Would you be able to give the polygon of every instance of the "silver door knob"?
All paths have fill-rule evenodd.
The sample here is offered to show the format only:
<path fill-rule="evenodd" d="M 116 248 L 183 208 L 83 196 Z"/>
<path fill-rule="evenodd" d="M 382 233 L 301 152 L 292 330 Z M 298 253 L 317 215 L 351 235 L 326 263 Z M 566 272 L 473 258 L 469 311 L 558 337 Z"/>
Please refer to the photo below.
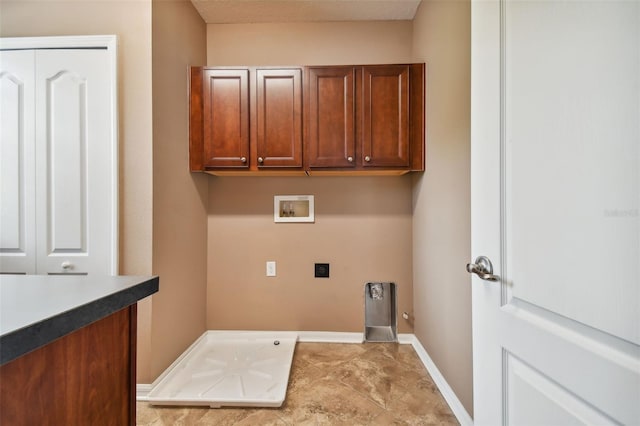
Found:
<path fill-rule="evenodd" d="M 240 161 L 243 163 L 246 163 L 247 161 L 246 157 L 241 157 Z"/>
<path fill-rule="evenodd" d="M 479 276 L 481 279 L 494 282 L 500 280 L 499 276 L 493 274 L 493 267 L 491 261 L 485 256 L 480 256 L 476 258 L 475 263 L 470 263 L 466 265 L 466 269 L 469 273 L 473 273 Z"/>
<path fill-rule="evenodd" d="M 370 156 L 365 156 L 364 160 L 366 161 L 364 162 L 370 162 L 371 158 Z"/>
<path fill-rule="evenodd" d="M 258 157 L 258 163 L 262 164 L 264 161 L 265 160 L 261 157 Z"/>
<path fill-rule="evenodd" d="M 354 157 L 351 156 L 347 157 L 347 161 L 351 163 L 352 161 L 353 163 L 353 158 Z"/>

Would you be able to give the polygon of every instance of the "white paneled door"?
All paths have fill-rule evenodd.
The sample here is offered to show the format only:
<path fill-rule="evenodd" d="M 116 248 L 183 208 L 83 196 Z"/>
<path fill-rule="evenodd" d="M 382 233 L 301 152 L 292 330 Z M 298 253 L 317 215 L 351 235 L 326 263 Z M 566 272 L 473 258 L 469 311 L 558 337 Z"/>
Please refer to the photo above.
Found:
<path fill-rule="evenodd" d="M 0 52 L 0 229 L 0 272 L 36 273 L 35 187 L 35 76 L 34 71 L 35 51 L 30 50 Z"/>
<path fill-rule="evenodd" d="M 507 425 L 640 424 L 640 1 L 538 1 L 478 0 L 472 2 L 472 257 L 468 268 L 473 275 L 474 422 L 479 425 Z"/>
<path fill-rule="evenodd" d="M 117 210 L 117 152 L 115 148 L 113 54 L 106 48 L 85 48 L 4 50 L 0 52 L 0 97 L 2 101 L 0 116 L 2 160 L 0 174 L 2 181 L 0 259 L 2 273 L 75 274 L 116 274 Z"/>

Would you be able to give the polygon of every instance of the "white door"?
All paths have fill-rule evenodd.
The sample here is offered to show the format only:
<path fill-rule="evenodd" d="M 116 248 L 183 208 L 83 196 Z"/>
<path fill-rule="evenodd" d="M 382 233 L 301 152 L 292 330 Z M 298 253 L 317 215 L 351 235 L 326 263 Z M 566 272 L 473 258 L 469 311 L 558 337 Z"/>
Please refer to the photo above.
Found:
<path fill-rule="evenodd" d="M 472 2 L 472 257 L 485 256 L 492 262 L 494 278 L 486 269 L 487 262 L 477 262 L 472 282 L 474 381 L 474 420 L 477 425 L 505 425 L 640 424 L 640 1 L 519 1 L 477 0 Z"/>
<path fill-rule="evenodd" d="M 39 204 L 36 215 L 37 229 L 47 231 L 39 233 L 37 248 L 38 270 L 42 273 L 88 273 L 109 274 L 111 263 L 111 172 L 112 168 L 111 147 L 110 72 L 108 52 L 104 50 L 88 50 L 39 50 L 36 56 L 36 93 L 43 95 L 36 97 L 36 150 L 37 188 L 36 199 Z"/>
<path fill-rule="evenodd" d="M 83 48 L 51 48 L 30 50 L 7 50 L 0 52 L 0 73 L 2 85 L 2 109 L 0 115 L 2 131 L 2 206 L 2 245 L 0 249 L 1 273 L 73 274 L 117 274 L 117 164 L 115 104 L 114 52 L 108 48 L 95 48 L 95 37 L 88 37 Z M 79 44 L 78 39 L 48 38 L 56 44 L 70 43 L 74 47 Z M 2 47 L 23 43 L 21 39 L 3 39 Z"/>
<path fill-rule="evenodd" d="M 35 123 L 34 108 L 35 97 L 34 93 L 35 81 L 34 71 L 35 51 L 0 51 L 0 273 L 36 273 L 35 187 Z"/>

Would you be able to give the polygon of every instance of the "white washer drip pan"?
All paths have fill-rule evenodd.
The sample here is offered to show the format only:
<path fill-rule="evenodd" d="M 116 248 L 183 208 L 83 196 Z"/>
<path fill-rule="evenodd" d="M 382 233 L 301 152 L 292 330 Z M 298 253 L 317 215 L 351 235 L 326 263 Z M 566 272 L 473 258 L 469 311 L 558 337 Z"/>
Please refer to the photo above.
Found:
<path fill-rule="evenodd" d="M 154 405 L 202 405 L 217 408 L 224 406 L 274 407 L 280 407 L 284 401 L 297 337 L 297 333 L 287 332 L 216 331 L 207 331 L 190 346 L 159 378 L 148 396 L 148 402 Z"/>

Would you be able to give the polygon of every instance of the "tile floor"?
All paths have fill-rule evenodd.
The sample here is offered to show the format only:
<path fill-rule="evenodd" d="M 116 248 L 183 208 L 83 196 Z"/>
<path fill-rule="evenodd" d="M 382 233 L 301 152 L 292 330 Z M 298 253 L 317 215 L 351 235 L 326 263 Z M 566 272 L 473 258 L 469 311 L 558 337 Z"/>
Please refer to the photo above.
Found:
<path fill-rule="evenodd" d="M 181 425 L 415 425 L 458 425 L 457 421 L 416 354 L 412 346 L 389 343 L 344 344 L 324 343 L 297 343 L 285 403 L 279 408 L 226 408 L 212 409 L 205 407 L 155 407 L 143 402 L 137 402 L 137 424 L 142 426 Z"/>

